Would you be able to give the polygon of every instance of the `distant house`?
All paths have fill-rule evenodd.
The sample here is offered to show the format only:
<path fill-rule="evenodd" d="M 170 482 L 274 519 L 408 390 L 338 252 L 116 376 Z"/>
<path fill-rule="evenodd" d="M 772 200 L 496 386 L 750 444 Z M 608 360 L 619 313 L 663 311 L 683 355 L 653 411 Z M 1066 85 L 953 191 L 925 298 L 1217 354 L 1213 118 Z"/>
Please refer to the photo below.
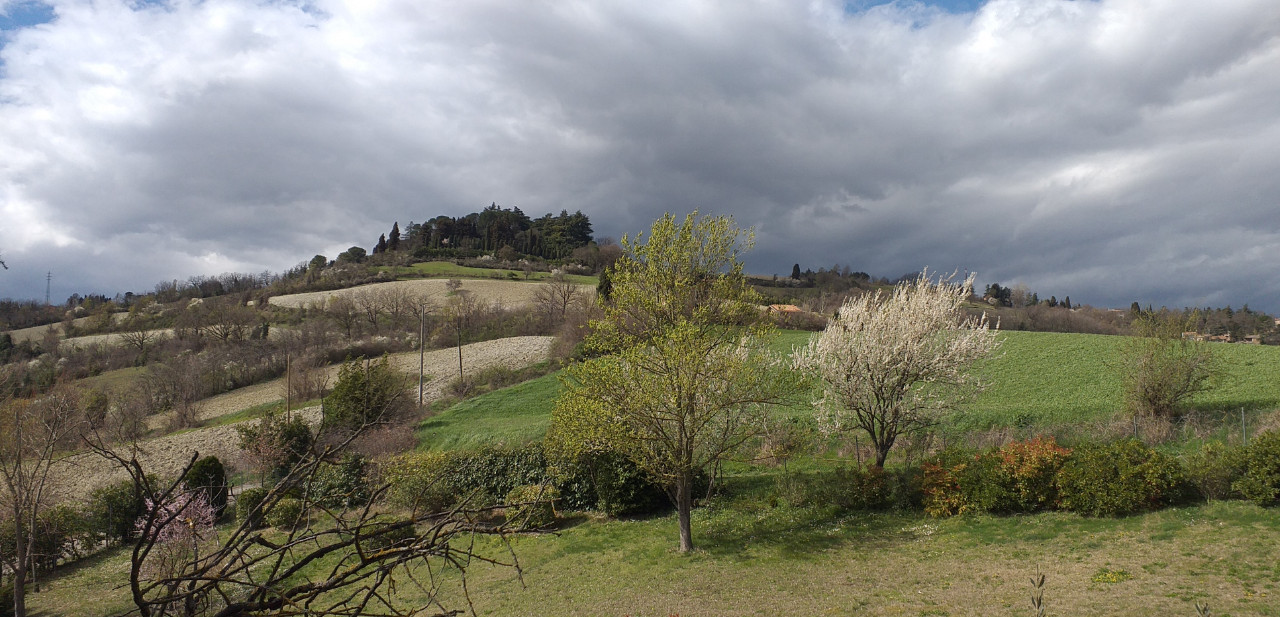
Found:
<path fill-rule="evenodd" d="M 1202 342 L 1206 340 L 1206 336 L 1194 331 L 1182 332 L 1182 339 L 1191 341 Z"/>
<path fill-rule="evenodd" d="M 773 304 L 768 307 L 768 311 L 771 313 L 784 314 L 798 314 L 803 312 L 800 308 L 794 305 L 784 304 Z"/>
<path fill-rule="evenodd" d="M 776 318 L 781 324 L 789 324 L 793 316 L 803 315 L 803 311 L 798 307 L 794 305 L 784 304 L 774 304 L 768 306 L 766 310 L 767 314 Z"/>
<path fill-rule="evenodd" d="M 1226 333 L 1221 335 L 1213 335 L 1207 336 L 1205 340 L 1212 342 L 1225 342 L 1229 343 L 1234 341 L 1230 333 Z"/>
<path fill-rule="evenodd" d="M 1241 343 L 1246 344 L 1254 344 L 1258 345 L 1262 344 L 1262 336 L 1257 334 L 1249 335 L 1244 337 Z"/>

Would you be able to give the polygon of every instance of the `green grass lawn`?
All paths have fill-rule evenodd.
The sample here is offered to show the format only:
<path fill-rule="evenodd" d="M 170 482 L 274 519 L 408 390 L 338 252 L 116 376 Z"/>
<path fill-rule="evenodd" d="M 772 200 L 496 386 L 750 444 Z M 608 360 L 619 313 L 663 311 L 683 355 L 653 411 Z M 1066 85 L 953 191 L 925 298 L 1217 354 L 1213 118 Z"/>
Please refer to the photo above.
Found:
<path fill-rule="evenodd" d="M 392 269 L 397 278 L 448 277 L 488 279 L 499 278 L 523 281 L 526 277 L 522 270 L 496 269 L 461 266 L 449 261 L 430 261 Z M 568 280 L 575 283 L 595 286 L 599 280 L 594 276 L 572 275 L 565 275 Z M 533 272 L 527 280 L 534 281 L 540 281 L 551 277 L 550 272 Z"/>
<path fill-rule="evenodd" d="M 1245 503 L 1217 503 L 1122 519 L 1093 519 L 1058 513 L 1013 517 L 970 516 L 947 519 L 892 513 L 837 516 L 824 509 L 771 507 L 764 503 L 735 503 L 694 510 L 693 535 L 698 551 L 685 557 L 676 553 L 676 522 L 673 515 L 644 520 L 591 521 L 573 525 L 557 535 L 519 539 L 513 546 L 524 570 L 522 586 L 511 570 L 484 567 L 472 570 L 469 581 L 478 613 L 495 617 L 535 613 L 560 615 L 707 616 L 756 615 L 1029 615 L 1030 576 L 1039 569 L 1047 575 L 1045 602 L 1049 615 L 1195 615 L 1194 602 L 1209 602 L 1215 616 L 1280 615 L 1280 571 L 1273 548 L 1280 537 L 1280 517 Z"/>
<path fill-rule="evenodd" d="M 1098 519 L 1063 513 L 1002 517 L 983 515 L 936 519 L 913 513 L 836 514 L 828 508 L 774 506 L 754 492 L 693 511 L 694 554 L 677 554 L 675 515 L 611 521 L 573 514 L 557 534 L 516 538 L 511 545 L 523 570 L 522 582 L 513 570 L 472 561 L 467 580 L 477 614 L 495 617 L 513 615 L 720 616 L 753 615 L 1029 615 L 1030 576 L 1038 570 L 1046 574 L 1045 604 L 1050 615 L 1195 615 L 1194 602 L 1209 602 L 1215 616 L 1280 616 L 1280 571 L 1273 548 L 1280 544 L 1280 516 L 1244 502 L 1219 502 L 1118 519 Z M 128 590 L 119 586 L 128 564 L 128 550 L 116 549 L 42 579 L 42 592 L 27 596 L 33 614 L 91 616 L 115 614 L 128 607 Z M 465 609 L 455 573 L 444 574 L 445 606 Z M 406 606 L 423 598 L 408 582 L 396 586 L 395 597 Z M 504 554 L 505 547 L 481 537 L 478 549 L 495 556 Z"/>

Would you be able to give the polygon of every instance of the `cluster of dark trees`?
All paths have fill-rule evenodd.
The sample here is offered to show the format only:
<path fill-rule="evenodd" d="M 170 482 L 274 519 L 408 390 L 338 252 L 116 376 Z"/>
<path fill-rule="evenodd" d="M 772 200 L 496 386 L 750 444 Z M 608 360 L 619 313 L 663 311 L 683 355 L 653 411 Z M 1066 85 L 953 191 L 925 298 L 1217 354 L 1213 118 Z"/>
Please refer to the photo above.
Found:
<path fill-rule="evenodd" d="M 1059 307 L 1071 309 L 1072 305 L 1068 295 L 1061 302 L 1054 295 L 1046 299 L 1041 299 L 1038 293 L 1028 290 L 1025 286 L 1017 285 L 1010 287 L 1005 287 L 995 282 L 986 287 L 983 297 L 985 301 L 997 306 L 1016 308 L 1036 306 L 1042 304 L 1051 308 Z"/>
<path fill-rule="evenodd" d="M 464 256 L 474 252 L 487 252 L 498 251 L 508 247 L 515 253 L 545 259 L 562 259 L 570 256 L 574 250 L 588 245 L 592 240 L 592 227 L 588 217 L 579 210 L 571 214 L 564 210 L 558 215 L 546 214 L 534 220 L 517 208 L 502 208 L 494 203 L 480 212 L 468 214 L 460 217 L 438 216 L 423 223 L 408 223 L 403 232 L 396 221 L 389 233 L 381 235 L 374 247 L 372 254 L 394 251 L 408 251 L 419 257 L 441 257 Z"/>

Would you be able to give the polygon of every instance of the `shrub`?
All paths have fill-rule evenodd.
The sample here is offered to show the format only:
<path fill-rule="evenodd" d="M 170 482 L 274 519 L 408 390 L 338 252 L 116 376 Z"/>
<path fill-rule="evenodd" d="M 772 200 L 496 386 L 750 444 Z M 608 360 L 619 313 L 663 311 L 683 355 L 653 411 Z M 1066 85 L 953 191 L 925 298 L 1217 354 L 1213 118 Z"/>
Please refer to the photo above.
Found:
<path fill-rule="evenodd" d="M 830 504 L 843 511 L 868 511 L 885 509 L 890 505 L 891 491 L 891 478 L 880 467 L 852 467 L 842 466 L 837 469 L 819 474 L 811 480 L 811 486 L 806 499 L 811 505 Z"/>
<path fill-rule="evenodd" d="M 1070 450 L 1057 445 L 1054 440 L 1037 437 L 1025 442 L 1011 442 L 999 448 L 980 453 L 958 449 L 943 452 L 924 466 L 924 505 L 926 512 L 934 516 L 950 516 L 972 511 L 982 511 L 998 513 L 1033 512 L 1054 507 L 1058 502 L 1057 476 L 1070 454 Z"/>
<path fill-rule="evenodd" d="M 85 509 L 90 532 L 108 544 L 122 543 L 132 539 L 135 533 L 134 522 L 144 513 L 144 502 L 141 495 L 131 480 L 124 480 L 115 484 L 104 486 L 93 490 Z"/>
<path fill-rule="evenodd" d="M 507 510 L 507 520 L 515 523 L 521 528 L 542 528 L 554 524 L 556 517 L 554 503 L 559 497 L 559 491 L 553 486 L 549 484 L 529 484 L 516 487 L 506 495 L 505 503 L 514 505 Z"/>
<path fill-rule="evenodd" d="M 228 489 L 225 468 L 219 459 L 215 456 L 206 456 L 196 461 L 188 471 L 185 477 L 185 481 L 188 487 L 203 493 L 207 501 L 214 509 L 216 518 L 221 518 L 227 506 L 228 496 Z"/>
<path fill-rule="evenodd" d="M 890 488 L 888 504 L 891 508 L 902 511 L 919 511 L 923 509 L 924 496 L 923 489 L 923 470 L 920 466 L 888 467 L 885 472 Z"/>
<path fill-rule="evenodd" d="M 1258 435 L 1245 451 L 1246 467 L 1244 477 L 1236 481 L 1233 486 L 1242 496 L 1261 506 L 1271 506 L 1280 504 L 1280 431 L 1271 431 Z"/>
<path fill-rule="evenodd" d="M 433 512 L 445 510 L 456 502 L 459 496 L 455 487 L 450 484 L 448 476 L 449 456 L 442 452 L 424 452 L 418 451 L 397 456 L 382 464 L 380 470 L 383 482 L 390 485 L 386 499 L 393 505 L 416 511 Z"/>
<path fill-rule="evenodd" d="M 396 519 L 387 519 L 365 529 L 368 533 L 358 537 L 358 544 L 361 551 L 379 551 L 394 546 L 408 545 L 416 538 L 416 530 L 412 524 L 395 530 L 383 531 L 386 527 L 401 522 Z"/>
<path fill-rule="evenodd" d="M 264 475 L 279 478 L 289 471 L 307 452 L 311 447 L 313 438 L 310 427 L 305 420 L 297 416 L 287 420 L 275 414 L 269 414 L 256 423 L 247 423 L 237 427 L 239 438 L 239 446 L 248 456 Z"/>
<path fill-rule="evenodd" d="M 453 452 L 448 467 L 448 483 L 463 495 L 475 495 L 476 505 L 492 505 L 497 503 L 518 486 L 548 483 L 547 462 L 540 444 L 511 449 L 503 446 L 485 446 L 478 449 Z"/>
<path fill-rule="evenodd" d="M 352 360 L 346 362 L 340 367 L 337 381 L 332 391 L 323 399 L 322 410 L 324 426 L 353 430 L 366 425 L 383 423 L 391 420 L 404 409 L 407 404 L 405 393 L 406 380 L 403 376 L 392 369 L 386 356 L 377 362 L 366 361 L 362 363 Z"/>
<path fill-rule="evenodd" d="M 267 525 L 281 529 L 295 529 L 305 524 L 307 512 L 301 500 L 290 497 L 284 497 L 275 503 L 264 515 L 264 521 Z"/>
<path fill-rule="evenodd" d="M 326 507 L 343 508 L 357 507 L 368 503 L 371 495 L 366 473 L 366 465 L 363 458 L 355 454 L 348 454 L 337 464 L 323 464 L 319 466 L 311 482 L 311 495 L 316 502 Z"/>
<path fill-rule="evenodd" d="M 959 503 L 962 504 L 957 514 L 971 511 L 1001 513 L 1018 512 L 1017 499 L 1017 489 L 1012 476 L 1003 469 L 998 452 L 994 450 L 989 450 L 983 453 L 974 454 L 968 462 L 958 466 L 953 470 L 956 490 L 960 492 Z"/>
<path fill-rule="evenodd" d="M 1236 498 L 1241 495 L 1232 485 L 1245 476 L 1247 462 L 1246 449 L 1236 446 L 1231 446 L 1218 442 L 1206 442 L 1200 449 L 1186 456 L 1183 464 L 1188 481 L 1196 490 L 1200 496 L 1207 500 Z"/>
<path fill-rule="evenodd" d="M 961 490 L 960 478 L 970 464 L 977 460 L 977 455 L 968 450 L 959 448 L 950 448 L 939 453 L 922 465 L 921 493 L 923 510 L 931 516 L 938 517 L 957 515 L 976 509 Z"/>
<path fill-rule="evenodd" d="M 1037 437 L 1025 442 L 1011 442 L 987 457 L 997 460 L 996 470 L 1002 485 L 1009 488 L 1009 494 L 1003 497 L 992 511 L 1022 512 L 1032 512 L 1055 507 L 1058 499 L 1057 475 L 1071 454 L 1071 450 L 1057 445 L 1053 438 Z"/>
<path fill-rule="evenodd" d="M 1063 467 L 1058 476 L 1061 505 L 1065 509 L 1093 516 L 1121 516 L 1158 508 L 1181 499 L 1185 493 L 1185 478 L 1177 461 L 1151 449 L 1133 438 L 1108 444 L 1077 449 Z"/>
<path fill-rule="evenodd" d="M 84 537 L 87 526 L 86 518 L 77 510 L 67 505 L 59 505 L 41 513 L 37 521 L 34 546 L 31 557 L 34 567 L 41 571 L 51 571 L 62 558 L 78 556 L 78 541 Z"/>
<path fill-rule="evenodd" d="M 251 520 L 250 528 L 256 528 L 261 526 L 263 522 L 262 512 L 258 508 L 269 492 L 267 488 L 252 488 L 241 492 L 236 499 L 236 516 L 239 521 Z"/>
<path fill-rule="evenodd" d="M 575 460 L 556 463 L 555 476 L 566 507 L 597 510 L 611 516 L 637 515 L 664 511 L 672 507 L 671 501 L 662 487 L 625 455 L 614 452 L 593 452 L 580 455 Z M 706 475 L 701 475 L 695 480 L 694 495 L 705 492 L 707 485 Z"/>

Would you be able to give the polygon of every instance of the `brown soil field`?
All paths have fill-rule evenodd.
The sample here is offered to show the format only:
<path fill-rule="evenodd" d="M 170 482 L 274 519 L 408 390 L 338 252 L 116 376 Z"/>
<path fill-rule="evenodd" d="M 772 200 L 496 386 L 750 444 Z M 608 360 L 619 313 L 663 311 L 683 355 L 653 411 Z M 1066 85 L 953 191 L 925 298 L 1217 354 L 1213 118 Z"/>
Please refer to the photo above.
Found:
<path fill-rule="evenodd" d="M 378 283 L 351 288 L 319 292 L 312 292 L 271 297 L 268 302 L 273 305 L 291 308 L 323 307 L 330 297 L 341 295 L 348 296 L 390 288 L 407 289 L 437 305 L 445 304 L 449 293 L 446 279 L 421 279 Z M 540 284 L 536 282 L 508 281 L 477 279 L 461 279 L 462 283 L 461 291 L 467 293 L 480 302 L 510 306 L 523 306 L 532 303 Z M 594 288 L 587 285 L 579 285 L 584 292 L 594 294 Z"/>
<path fill-rule="evenodd" d="M 63 331 L 61 323 L 37 326 L 28 328 L 11 330 L 9 333 L 15 343 L 26 341 L 40 342 L 48 329 L 54 328 L 60 335 Z M 81 317 L 73 320 L 73 325 L 77 327 L 86 326 L 93 317 Z M 112 315 L 113 322 L 119 323 L 128 315 L 125 313 L 117 313 Z M 80 337 L 83 338 L 92 338 L 90 337 Z"/>
<path fill-rule="evenodd" d="M 197 451 L 201 456 L 214 455 L 234 467 L 240 457 L 236 423 L 181 432 L 141 442 L 139 460 L 147 470 L 163 475 L 176 473 Z M 466 345 L 462 349 L 464 374 L 470 375 L 493 366 L 521 367 L 547 360 L 553 337 L 530 336 L 502 339 Z M 128 478 L 124 472 L 93 453 L 80 453 L 62 460 L 54 467 L 55 485 L 61 488 L 61 499 L 77 501 L 87 498 L 92 489 Z M 201 402 L 200 419 L 206 421 L 251 407 L 283 400 L 283 380 L 279 379 L 236 390 Z M 429 351 L 425 356 L 424 401 L 431 401 L 441 396 L 445 387 L 457 374 L 457 349 Z M 419 353 L 409 352 L 390 356 L 393 367 L 403 372 L 416 374 L 419 367 Z M 314 406 L 295 411 L 310 422 L 319 422 L 321 408 Z M 336 379 L 337 370 L 336 366 L 328 368 L 331 382 Z M 157 425 L 163 425 L 166 418 L 155 418 Z"/>

